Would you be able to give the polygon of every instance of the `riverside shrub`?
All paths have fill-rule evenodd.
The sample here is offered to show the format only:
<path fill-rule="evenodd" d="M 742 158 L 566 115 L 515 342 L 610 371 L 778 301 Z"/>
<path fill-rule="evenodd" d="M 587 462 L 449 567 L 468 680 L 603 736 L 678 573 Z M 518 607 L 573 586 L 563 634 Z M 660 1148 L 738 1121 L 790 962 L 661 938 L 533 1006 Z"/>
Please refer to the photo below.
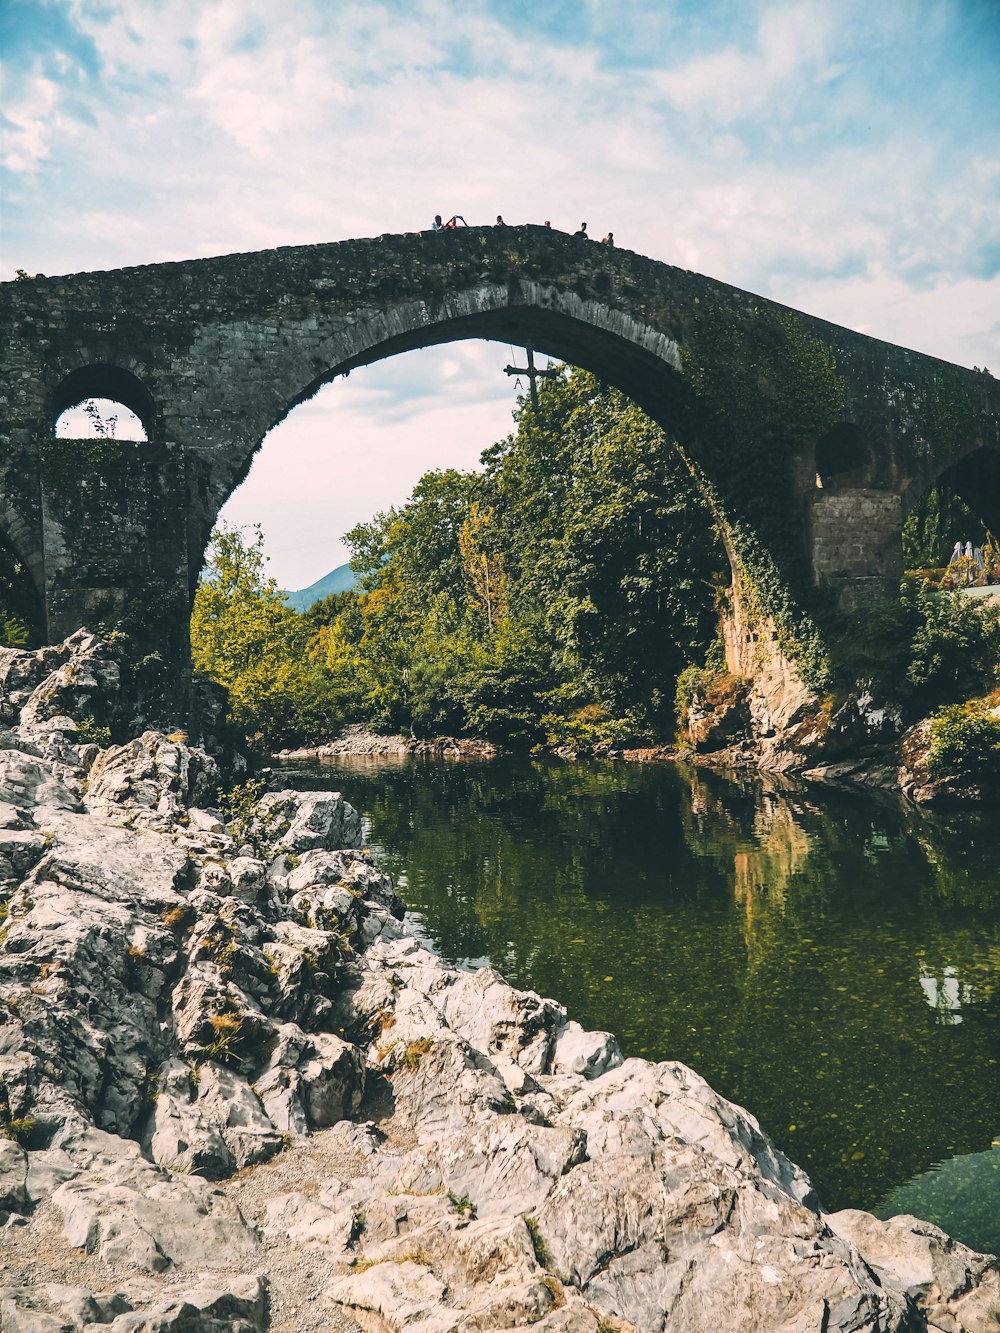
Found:
<path fill-rule="evenodd" d="M 963 778 L 986 783 L 1000 783 L 1000 720 L 989 712 L 985 704 L 975 701 L 967 704 L 954 704 L 939 709 L 933 716 L 930 729 L 931 742 L 928 754 L 928 765 L 933 776 Z"/>
<path fill-rule="evenodd" d="M 926 709 L 979 696 L 990 691 L 997 684 L 1000 673 L 1000 618 L 994 608 L 976 603 L 958 593 L 934 593 L 923 585 L 915 590 L 904 583 L 903 602 L 917 623 L 910 645 L 910 658 L 905 677 L 917 706 Z"/>

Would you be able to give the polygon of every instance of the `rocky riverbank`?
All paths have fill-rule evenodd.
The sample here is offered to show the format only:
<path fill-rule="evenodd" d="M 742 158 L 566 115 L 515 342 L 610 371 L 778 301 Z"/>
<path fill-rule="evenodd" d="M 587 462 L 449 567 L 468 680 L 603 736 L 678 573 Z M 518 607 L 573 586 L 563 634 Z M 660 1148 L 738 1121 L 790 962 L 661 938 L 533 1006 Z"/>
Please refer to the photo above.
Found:
<path fill-rule="evenodd" d="M 415 756 L 452 759 L 491 759 L 502 753 L 502 748 L 484 738 L 443 737 L 422 739 L 396 734 L 379 734 L 370 732 L 361 725 L 348 725 L 338 738 L 320 745 L 282 750 L 274 757 L 283 760 L 321 760 L 325 758 L 360 757 L 399 759 Z"/>
<path fill-rule="evenodd" d="M 102 1326 L 116 1333 L 304 1333 L 308 1330 L 482 1330 L 521 1327 L 588 1333 L 630 1329 L 739 1333 L 994 1331 L 1000 1319 L 1000 1267 L 912 1217 L 884 1223 L 858 1211 L 823 1214 L 807 1179 L 743 1112 L 680 1063 L 624 1060 L 613 1035 L 583 1031 L 556 1002 L 511 988 L 492 968 L 469 974 L 448 968 L 410 935 L 391 884 L 361 847 L 358 814 L 338 793 L 274 793 L 228 825 L 214 805 L 215 761 L 180 738 L 149 732 L 119 747 L 85 743 L 75 719 L 98 716 L 118 670 L 105 644 L 82 634 L 46 655 L 0 651 L 0 913 L 0 1324 L 6 1333 L 59 1333 Z"/>

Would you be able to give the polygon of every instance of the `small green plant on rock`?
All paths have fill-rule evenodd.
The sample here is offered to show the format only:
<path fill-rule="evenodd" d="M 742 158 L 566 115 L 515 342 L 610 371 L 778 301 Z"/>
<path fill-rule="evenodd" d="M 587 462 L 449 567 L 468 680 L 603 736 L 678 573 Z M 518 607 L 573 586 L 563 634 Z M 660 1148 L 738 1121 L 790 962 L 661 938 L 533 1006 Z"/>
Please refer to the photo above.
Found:
<path fill-rule="evenodd" d="M 191 928 L 196 918 L 196 913 L 190 905 L 185 903 L 164 911 L 161 917 L 164 926 L 172 932 L 180 932 Z"/>
<path fill-rule="evenodd" d="M 532 1245 L 536 1260 L 543 1268 L 550 1269 L 552 1262 L 552 1257 L 547 1245 L 541 1234 L 537 1219 L 532 1216 L 526 1216 L 524 1220 Z"/>
<path fill-rule="evenodd" d="M 30 1116 L 16 1117 L 11 1117 L 9 1104 L 7 1100 L 0 1100 L 0 1134 L 18 1144 L 22 1146 L 26 1146 L 31 1137 L 36 1124 L 35 1118 Z"/>
<path fill-rule="evenodd" d="M 456 1195 L 450 1188 L 447 1192 L 447 1197 L 453 1211 L 460 1216 L 468 1216 L 470 1220 L 475 1220 L 477 1216 L 477 1205 L 472 1203 L 467 1193 L 461 1196 Z"/>
<path fill-rule="evenodd" d="M 366 1219 L 365 1214 L 362 1210 L 357 1210 L 353 1213 L 351 1225 L 346 1242 L 347 1248 L 355 1248 L 363 1235 L 366 1227 Z"/>
<path fill-rule="evenodd" d="M 78 722 L 74 738 L 74 743 L 81 745 L 95 744 L 103 748 L 110 746 L 112 739 L 110 727 L 100 725 L 92 718 L 85 718 Z"/>
<path fill-rule="evenodd" d="M 542 1284 L 546 1287 L 553 1299 L 553 1308 L 558 1309 L 566 1305 L 566 1299 L 565 1290 L 562 1283 L 555 1276 L 549 1275 L 542 1279 Z"/>
<path fill-rule="evenodd" d="M 230 1013 L 211 1015 L 210 1023 L 214 1033 L 214 1038 L 200 1047 L 206 1056 L 222 1064 L 243 1063 L 245 1058 L 238 1049 L 244 1021 L 236 1014 Z"/>
<path fill-rule="evenodd" d="M 416 1072 L 419 1068 L 423 1056 L 429 1052 L 433 1044 L 433 1039 L 429 1037 L 424 1037 L 409 1043 L 405 1048 L 399 1061 L 400 1065 L 411 1072 Z"/>
<path fill-rule="evenodd" d="M 220 796 L 219 804 L 230 833 L 238 846 L 249 845 L 260 859 L 270 861 L 275 856 L 278 843 L 288 830 L 289 822 L 280 818 L 276 812 L 261 813 L 260 802 L 266 791 L 266 781 L 259 777 L 233 786 L 230 791 Z"/>

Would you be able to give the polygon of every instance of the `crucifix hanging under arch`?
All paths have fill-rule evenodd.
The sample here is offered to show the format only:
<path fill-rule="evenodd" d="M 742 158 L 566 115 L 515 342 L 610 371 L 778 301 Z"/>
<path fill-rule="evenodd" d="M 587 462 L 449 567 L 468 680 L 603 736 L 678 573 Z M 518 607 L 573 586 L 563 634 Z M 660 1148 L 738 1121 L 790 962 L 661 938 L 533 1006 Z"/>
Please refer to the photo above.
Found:
<path fill-rule="evenodd" d="M 511 365 L 506 366 L 503 372 L 507 375 L 524 376 L 528 379 L 530 388 L 530 400 L 533 409 L 537 412 L 539 406 L 537 392 L 537 379 L 542 378 L 556 378 L 562 373 L 558 367 L 550 367 L 542 369 L 537 368 L 534 363 L 533 344 L 527 340 L 524 345 L 526 354 L 527 367 L 521 368 Z"/>

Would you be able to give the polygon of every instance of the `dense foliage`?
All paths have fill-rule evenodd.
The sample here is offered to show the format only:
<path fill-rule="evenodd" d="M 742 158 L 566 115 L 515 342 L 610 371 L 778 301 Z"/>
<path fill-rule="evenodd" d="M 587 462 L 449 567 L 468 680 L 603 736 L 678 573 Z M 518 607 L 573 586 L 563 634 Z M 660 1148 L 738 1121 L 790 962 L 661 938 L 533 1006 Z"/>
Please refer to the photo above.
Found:
<path fill-rule="evenodd" d="M 990 713 L 982 701 L 973 701 L 967 704 L 952 704 L 937 711 L 931 720 L 931 742 L 927 762 L 934 777 L 948 777 L 1000 784 L 1000 719 Z"/>
<path fill-rule="evenodd" d="M 908 569 L 940 568 L 947 564 L 956 540 L 983 547 L 989 538 L 984 524 L 972 512 L 965 503 L 947 484 L 940 483 L 927 491 L 908 514 L 903 526 L 902 537 L 904 566 Z"/>
<path fill-rule="evenodd" d="M 274 580 L 266 575 L 262 536 L 259 527 L 249 544 L 239 531 L 223 529 L 213 536 L 204 573 L 196 593 L 191 622 L 192 657 L 195 671 L 225 686 L 229 692 L 231 720 L 248 735 L 258 735 L 269 747 L 336 732 L 343 721 L 324 674 L 306 656 L 309 628 L 304 619 L 286 607 Z"/>
<path fill-rule="evenodd" d="M 29 575 L 7 543 L 0 540 L 0 646 L 23 647 L 39 640 L 40 620 L 37 597 Z"/>
<path fill-rule="evenodd" d="M 915 720 L 934 708 L 988 693 L 997 685 L 1000 668 L 1000 625 L 995 608 L 955 592 L 937 592 L 923 579 L 908 577 L 903 581 L 899 598 L 875 603 L 845 618 L 835 647 L 843 684 L 849 685 L 860 677 L 875 680 L 879 693 L 902 704 L 907 715 Z"/>
<path fill-rule="evenodd" d="M 671 721 L 675 676 L 711 640 L 715 625 L 713 575 L 725 558 L 687 468 L 662 431 L 619 393 L 576 370 L 542 385 L 537 412 L 522 402 L 515 433 L 486 452 L 482 473 L 430 472 L 422 478 L 407 503 L 348 533 L 361 594 L 330 607 L 329 622 L 320 626 L 311 654 L 325 668 L 345 709 L 376 726 L 413 728 L 418 734 L 463 730 L 513 744 L 618 742 L 662 733 Z"/>

